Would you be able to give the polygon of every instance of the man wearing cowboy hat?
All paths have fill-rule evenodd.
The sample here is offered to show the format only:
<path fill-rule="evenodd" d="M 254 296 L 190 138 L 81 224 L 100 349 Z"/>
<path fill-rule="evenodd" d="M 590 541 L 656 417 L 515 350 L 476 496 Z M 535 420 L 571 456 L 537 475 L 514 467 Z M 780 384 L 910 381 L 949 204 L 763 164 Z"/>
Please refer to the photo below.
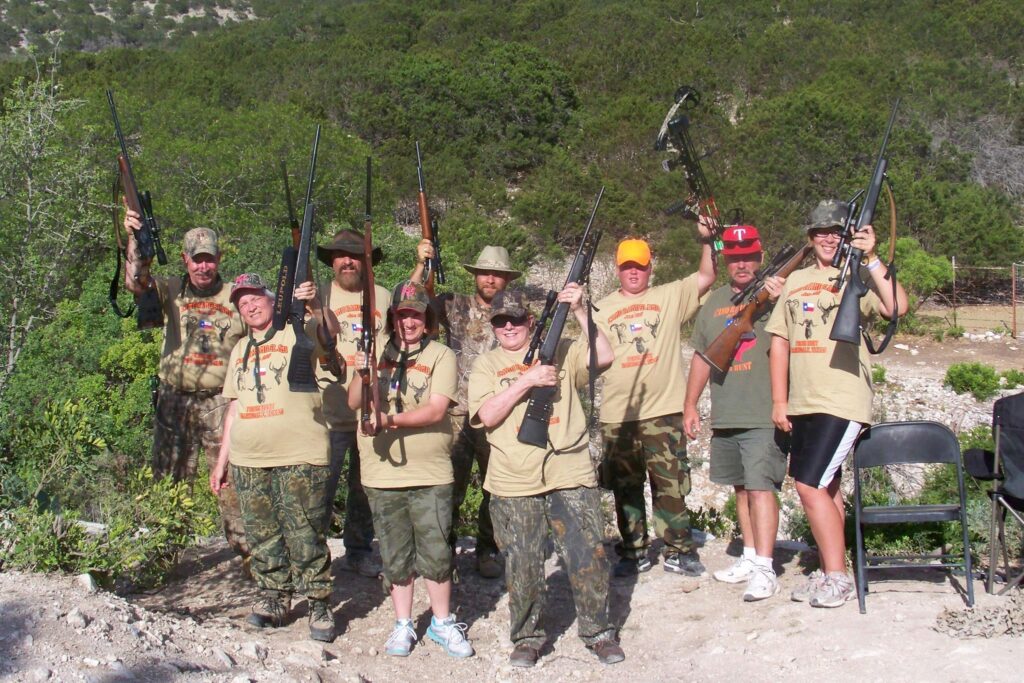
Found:
<path fill-rule="evenodd" d="M 348 408 L 345 387 L 339 382 L 328 382 L 323 393 L 323 412 L 330 429 L 330 474 L 327 484 L 327 504 L 324 524 L 325 534 L 329 531 L 333 503 L 346 453 L 351 453 L 347 478 L 346 512 L 343 539 L 345 551 L 342 567 L 368 577 L 377 577 L 382 569 L 372 556 L 371 545 L 374 534 L 371 510 L 360 480 L 360 469 L 356 440 L 357 416 Z M 317 247 L 317 258 L 334 271 L 334 279 L 320 283 L 319 296 L 310 303 L 315 309 L 321 300 L 336 315 L 339 325 L 337 348 L 349 367 L 353 367 L 357 343 L 362 331 L 362 295 L 364 267 L 363 236 L 349 228 L 336 233 L 329 243 Z M 375 293 L 374 329 L 379 346 L 387 342 L 383 333 L 384 315 L 391 297 L 388 290 L 376 283 Z M 382 250 L 376 246 L 372 251 L 371 267 L 382 261 Z"/>
<path fill-rule="evenodd" d="M 503 246 L 484 246 L 474 264 L 462 264 L 475 278 L 475 293 L 471 295 L 447 293 L 438 297 L 434 303 L 449 346 L 456 353 L 458 376 L 458 403 L 450 409 L 456 439 L 452 452 L 455 482 L 451 543 L 454 551 L 458 512 L 467 492 L 473 461 L 477 462 L 481 481 L 485 480 L 490 450 L 484 429 L 470 426 L 468 419 L 468 380 L 474 359 L 498 346 L 490 321 L 491 303 L 494 297 L 523 274 L 512 267 L 508 252 Z M 502 573 L 489 510 L 490 494 L 484 490 L 477 525 L 476 562 L 477 570 L 484 578 L 498 578 Z M 423 239 L 417 247 L 418 263 L 411 276 L 414 281 L 422 281 L 425 262 L 434 255 L 430 240 Z"/>

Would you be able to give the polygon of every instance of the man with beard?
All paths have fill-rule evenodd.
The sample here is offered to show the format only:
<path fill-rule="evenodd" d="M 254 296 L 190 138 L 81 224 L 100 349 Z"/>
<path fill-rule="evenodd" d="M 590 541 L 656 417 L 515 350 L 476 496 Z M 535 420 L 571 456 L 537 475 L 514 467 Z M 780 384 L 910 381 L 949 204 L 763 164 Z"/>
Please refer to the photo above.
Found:
<path fill-rule="evenodd" d="M 371 545 L 374 535 L 372 515 L 360 476 L 360 464 L 356 442 L 357 416 L 348 406 L 344 384 L 331 380 L 330 375 L 320 375 L 326 385 L 323 392 L 323 412 L 329 426 L 330 454 L 330 473 L 327 484 L 327 503 L 324 524 L 325 535 L 329 532 L 333 503 L 346 453 L 350 453 L 347 483 L 346 514 L 343 535 L 345 551 L 342 567 L 368 577 L 378 577 L 382 568 L 373 558 Z M 335 278 L 320 285 L 318 298 L 310 303 L 315 315 L 320 301 L 336 314 L 339 324 L 337 350 L 344 358 L 348 367 L 353 367 L 358 341 L 362 332 L 363 236 L 352 230 L 346 229 L 336 233 L 329 244 L 317 247 L 317 258 L 333 270 Z M 379 285 L 375 285 L 374 333 L 380 348 L 387 341 L 383 334 L 384 316 L 391 294 Z M 378 247 L 372 250 L 371 266 L 377 265 L 382 260 L 382 250 Z"/>
<path fill-rule="evenodd" d="M 160 302 L 164 321 L 164 341 L 159 368 L 159 383 L 155 403 L 152 467 L 156 478 L 171 475 L 175 481 L 195 479 L 199 448 L 203 447 L 210 469 L 215 465 L 221 444 L 224 414 L 229 401 L 221 395 L 227 371 L 227 360 L 234 346 L 247 332 L 219 273 L 220 254 L 216 232 L 208 228 L 194 228 L 185 234 L 181 258 L 186 272 L 181 276 L 163 277 L 150 274 L 150 260 L 141 259 L 135 232 L 142 226 L 140 214 L 129 209 L 123 223 L 129 240 L 126 252 L 125 287 L 137 296 L 155 288 Z M 227 542 L 242 558 L 247 573 L 249 551 L 242 526 L 237 498 L 232 488 L 217 499 Z"/>
<path fill-rule="evenodd" d="M 712 425 L 710 477 L 715 484 L 734 486 L 737 514 L 743 543 L 743 554 L 731 567 L 714 572 L 714 579 L 728 583 L 748 582 L 742 598 L 748 602 L 766 599 L 778 593 L 779 585 L 772 563 L 774 544 L 778 527 L 779 509 L 775 494 L 780 488 L 786 473 L 785 435 L 772 423 L 768 351 L 771 340 L 764 327 L 785 281 L 782 277 L 765 278 L 764 286 L 769 294 L 770 307 L 754 322 L 752 333 L 742 339 L 735 350 L 730 365 L 722 372 L 715 371 L 699 353 L 694 354 L 691 361 L 684 405 L 683 422 L 687 438 L 695 439 L 701 424 L 696 404 L 706 384 L 711 380 Z M 753 281 L 764 256 L 757 227 L 737 224 L 724 231 L 722 253 L 730 283 L 711 292 L 697 315 L 691 343 L 696 351 L 703 352 L 746 306 L 747 300 L 734 305 L 731 299 Z"/>
<path fill-rule="evenodd" d="M 452 452 L 455 480 L 453 515 L 450 536 L 451 546 L 455 547 L 458 514 L 469 484 L 473 461 L 477 463 L 481 483 L 486 477 L 490 448 L 484 430 L 471 425 L 468 418 L 468 380 L 475 358 L 497 347 L 497 343 L 490 321 L 491 303 L 494 297 L 523 273 L 511 267 L 508 251 L 501 246 L 484 246 L 474 264 L 462 264 L 475 278 L 475 293 L 471 295 L 449 293 L 440 296 L 433 303 L 445 331 L 447 344 L 456 353 L 458 374 L 458 403 L 449 410 L 456 439 Z M 490 494 L 484 489 L 477 522 L 476 569 L 484 578 L 498 578 L 502 572 L 489 509 Z M 434 254 L 431 242 L 425 238 L 418 246 L 418 264 L 411 276 L 412 281 L 422 281 L 425 264 Z"/>
<path fill-rule="evenodd" d="M 615 351 L 615 360 L 605 373 L 600 418 L 604 440 L 603 484 L 614 492 L 618 527 L 622 539 L 616 550 L 621 558 L 613 570 L 616 576 L 625 577 L 649 570 L 652 565 L 646 554 L 649 540 L 643 487 L 649 475 L 652 494 L 655 532 L 663 541 L 663 570 L 688 576 L 700 576 L 704 573 L 690 531 L 685 496 L 691 489 L 678 388 L 684 380 L 679 328 L 697 312 L 699 299 L 716 280 L 708 227 L 699 224 L 703 245 L 699 270 L 682 280 L 650 287 L 653 264 L 650 246 L 642 239 L 625 239 L 617 245 L 616 262 L 620 288 L 597 303 L 593 321 L 606 333 Z"/>

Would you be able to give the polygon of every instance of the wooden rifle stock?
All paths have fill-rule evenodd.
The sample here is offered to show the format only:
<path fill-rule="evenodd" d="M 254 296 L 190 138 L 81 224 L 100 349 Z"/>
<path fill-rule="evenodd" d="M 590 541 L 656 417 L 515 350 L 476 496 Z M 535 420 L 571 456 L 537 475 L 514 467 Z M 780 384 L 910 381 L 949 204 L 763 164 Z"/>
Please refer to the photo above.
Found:
<path fill-rule="evenodd" d="M 430 296 L 435 297 L 435 276 L 438 284 L 445 284 L 445 277 L 441 259 L 439 238 L 437 232 L 437 221 L 431 219 L 427 197 L 425 191 L 425 181 L 419 143 L 418 140 L 415 144 L 417 159 L 418 191 L 418 207 L 422 238 L 430 240 L 434 248 L 434 256 L 428 260 L 424 282 L 424 286 Z"/>
<path fill-rule="evenodd" d="M 766 309 L 769 296 L 767 289 L 762 285 L 752 296 L 750 300 L 739 313 L 728 320 L 725 328 L 705 350 L 696 353 L 717 372 L 726 372 L 744 335 L 752 334 L 754 330 L 754 322 Z M 805 245 L 774 272 L 766 273 L 764 277 L 773 276 L 786 277 L 796 270 L 812 250 L 811 245 Z"/>
<path fill-rule="evenodd" d="M 358 345 L 365 355 L 367 366 L 360 372 L 362 385 L 361 400 L 360 429 L 364 435 L 373 436 L 377 433 L 382 423 L 381 403 L 376 354 L 375 314 L 376 308 L 375 282 L 372 258 L 372 223 L 371 198 L 372 159 L 367 156 L 366 165 L 366 185 L 363 256 L 362 330 Z M 372 412 L 374 419 L 370 420 Z"/>

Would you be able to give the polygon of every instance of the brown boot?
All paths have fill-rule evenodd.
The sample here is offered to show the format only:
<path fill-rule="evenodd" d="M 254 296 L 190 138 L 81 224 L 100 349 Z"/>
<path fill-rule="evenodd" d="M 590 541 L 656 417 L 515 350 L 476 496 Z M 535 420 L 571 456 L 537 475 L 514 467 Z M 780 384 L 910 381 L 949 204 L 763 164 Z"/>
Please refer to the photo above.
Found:
<path fill-rule="evenodd" d="M 246 618 L 247 623 L 260 628 L 271 627 L 280 627 L 283 623 L 290 607 L 291 595 L 285 592 L 273 590 L 263 590 L 253 607 L 251 614 Z"/>
<path fill-rule="evenodd" d="M 527 643 L 521 643 L 516 645 L 509 659 L 509 664 L 516 667 L 533 667 L 537 662 L 540 654 L 539 649 Z"/>
<path fill-rule="evenodd" d="M 590 648 L 598 658 L 601 663 L 607 665 L 618 663 L 625 659 L 624 653 L 619 644 L 610 638 L 605 638 L 594 643 Z"/>
<path fill-rule="evenodd" d="M 335 636 L 335 628 L 334 619 L 326 600 L 309 599 L 309 630 L 311 639 L 324 642 L 330 642 L 334 640 Z"/>

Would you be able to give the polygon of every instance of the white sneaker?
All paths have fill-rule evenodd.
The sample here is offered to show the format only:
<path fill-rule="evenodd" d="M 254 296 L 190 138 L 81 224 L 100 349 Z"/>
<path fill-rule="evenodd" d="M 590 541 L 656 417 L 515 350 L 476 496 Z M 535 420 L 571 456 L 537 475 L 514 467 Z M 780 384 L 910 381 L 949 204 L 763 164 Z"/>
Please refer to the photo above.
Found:
<path fill-rule="evenodd" d="M 386 642 L 385 649 L 386 654 L 393 656 L 408 656 L 417 640 L 416 634 L 413 628 L 411 620 L 397 620 L 394 629 Z"/>
<path fill-rule="evenodd" d="M 842 606 L 846 602 L 857 596 L 852 578 L 845 572 L 829 573 L 810 597 L 810 604 L 814 607 L 834 608 Z"/>
<path fill-rule="evenodd" d="M 474 655 L 474 650 L 465 635 L 468 626 L 463 623 L 457 623 L 452 615 L 441 621 L 432 616 L 431 624 L 427 630 L 427 636 L 442 646 L 448 655 L 459 658 L 465 658 Z"/>
<path fill-rule="evenodd" d="M 755 565 L 753 561 L 746 557 L 741 556 L 735 563 L 726 569 L 715 571 L 712 575 L 717 581 L 734 584 L 750 580 L 754 572 Z"/>
<path fill-rule="evenodd" d="M 823 583 L 825 578 L 823 573 L 819 568 L 807 576 L 805 581 L 797 586 L 791 593 L 791 600 L 799 602 L 804 602 L 809 601 L 811 597 L 818 589 L 819 585 Z"/>
<path fill-rule="evenodd" d="M 780 587 L 777 577 L 774 570 L 756 565 L 755 569 L 747 585 L 743 595 L 744 602 L 752 602 L 767 599 L 779 593 Z"/>

